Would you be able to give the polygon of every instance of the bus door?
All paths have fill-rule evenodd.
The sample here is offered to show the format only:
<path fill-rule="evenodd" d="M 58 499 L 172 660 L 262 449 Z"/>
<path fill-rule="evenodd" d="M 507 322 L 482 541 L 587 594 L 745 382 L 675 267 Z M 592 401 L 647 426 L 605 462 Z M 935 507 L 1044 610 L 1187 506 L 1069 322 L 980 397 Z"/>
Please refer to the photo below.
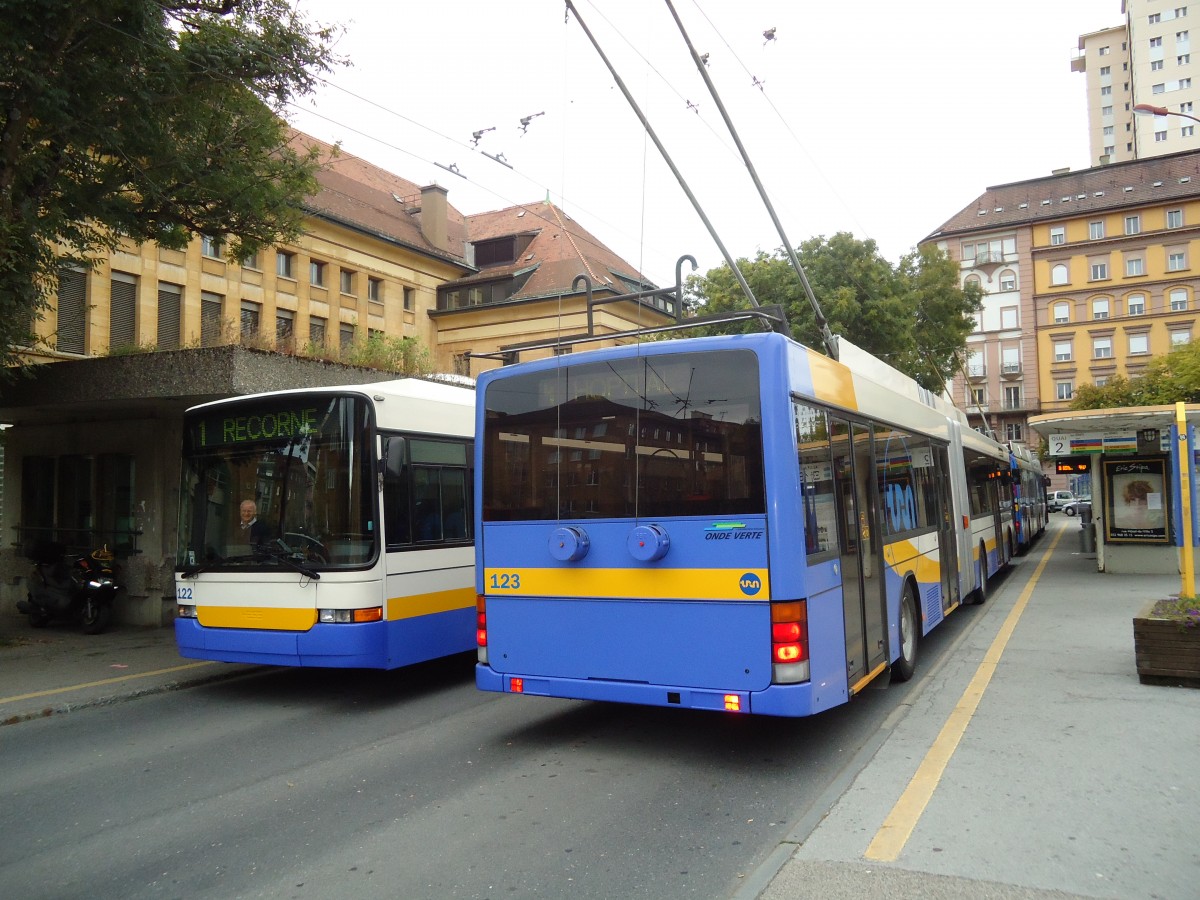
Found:
<path fill-rule="evenodd" d="M 938 541 L 939 549 L 939 565 L 941 581 L 941 605 L 944 613 L 960 602 L 958 570 L 959 559 L 956 538 L 957 531 L 953 513 L 948 447 L 934 444 L 933 448 L 939 521 Z"/>
<path fill-rule="evenodd" d="M 873 472 L 870 428 L 830 417 L 833 449 L 833 467 L 838 518 L 839 548 L 842 583 L 848 684 L 852 687 L 886 659 L 885 631 L 882 608 L 882 588 L 883 576 L 877 533 L 872 520 L 871 483 Z"/>

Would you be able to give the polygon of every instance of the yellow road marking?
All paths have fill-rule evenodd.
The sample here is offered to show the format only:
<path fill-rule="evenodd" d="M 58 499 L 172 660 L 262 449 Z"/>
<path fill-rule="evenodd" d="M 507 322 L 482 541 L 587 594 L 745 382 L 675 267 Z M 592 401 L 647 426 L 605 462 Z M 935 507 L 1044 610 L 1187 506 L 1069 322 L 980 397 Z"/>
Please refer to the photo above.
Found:
<path fill-rule="evenodd" d="M 912 778 L 864 853 L 865 859 L 890 863 L 898 858 L 943 776 L 944 772 L 977 708 L 1019 619 L 1027 605 L 1038 580 L 1066 529 L 1060 529 L 1049 546 L 958 702 Z"/>
<path fill-rule="evenodd" d="M 215 665 L 213 661 L 205 661 L 173 667 L 155 670 L 142 673 L 132 674 L 58 688 L 5 697 L 0 697 L 0 705 L 8 703 L 65 693 L 77 690 L 122 682 L 135 679 L 182 671 L 204 666 Z"/>

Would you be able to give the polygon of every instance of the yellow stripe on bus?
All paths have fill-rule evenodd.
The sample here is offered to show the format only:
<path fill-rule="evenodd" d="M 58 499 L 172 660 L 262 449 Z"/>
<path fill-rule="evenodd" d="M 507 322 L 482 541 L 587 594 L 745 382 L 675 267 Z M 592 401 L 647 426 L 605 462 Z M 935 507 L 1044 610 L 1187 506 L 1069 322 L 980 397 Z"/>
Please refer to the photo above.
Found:
<path fill-rule="evenodd" d="M 769 581 L 766 569 L 637 569 L 603 568 L 588 569 L 520 568 L 509 569 L 487 568 L 484 574 L 484 591 L 491 596 L 535 596 L 585 598 L 623 598 L 709 600 L 765 600 L 769 598 Z"/>
<path fill-rule="evenodd" d="M 474 587 L 466 587 L 406 597 L 389 598 L 387 609 L 387 619 L 391 621 L 474 607 L 476 598 Z"/>
<path fill-rule="evenodd" d="M 853 377 L 849 368 L 825 356 L 809 350 L 807 354 L 812 381 L 814 395 L 817 399 L 853 410 L 858 409 Z"/>
<path fill-rule="evenodd" d="M 307 631 L 316 623 L 317 613 L 315 608 L 288 608 L 225 606 L 197 606 L 197 617 L 200 624 L 205 627 L 276 630 L 299 631 Z"/>

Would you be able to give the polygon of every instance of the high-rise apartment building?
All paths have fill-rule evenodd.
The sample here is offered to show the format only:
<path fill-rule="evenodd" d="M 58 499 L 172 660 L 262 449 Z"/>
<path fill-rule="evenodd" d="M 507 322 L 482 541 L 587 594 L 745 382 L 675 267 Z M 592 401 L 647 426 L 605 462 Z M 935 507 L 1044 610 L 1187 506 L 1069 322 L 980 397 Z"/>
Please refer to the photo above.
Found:
<path fill-rule="evenodd" d="M 1188 4 L 1179 0 L 1122 0 L 1124 24 L 1080 36 L 1078 45 L 1079 53 L 1071 62 L 1072 71 L 1085 73 L 1088 109 L 1090 160 L 1095 165 L 1200 149 L 1200 135 L 1196 133 L 1197 122 L 1187 117 L 1193 115 L 1200 98 L 1200 70 L 1193 62 L 1190 43 L 1192 18 Z M 1167 109 L 1172 115 L 1137 114 L 1134 107 L 1148 105 Z M 1200 4 L 1193 4 L 1195 14 L 1200 17 Z"/>

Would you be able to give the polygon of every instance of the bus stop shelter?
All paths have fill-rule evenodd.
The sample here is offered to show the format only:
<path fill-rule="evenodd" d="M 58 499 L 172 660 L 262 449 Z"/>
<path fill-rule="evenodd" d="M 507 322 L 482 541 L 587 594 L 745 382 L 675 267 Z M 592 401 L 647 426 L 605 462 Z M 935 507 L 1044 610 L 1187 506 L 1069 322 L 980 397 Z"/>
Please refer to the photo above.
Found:
<path fill-rule="evenodd" d="M 1169 405 L 1055 412 L 1029 418 L 1029 425 L 1047 441 L 1049 456 L 1057 463 L 1068 463 L 1073 471 L 1090 471 L 1092 490 L 1092 520 L 1083 527 L 1094 529 L 1097 569 L 1104 572 L 1158 574 L 1171 571 L 1181 573 L 1181 586 L 1194 581 L 1198 528 L 1196 427 L 1200 422 L 1200 404 Z"/>

